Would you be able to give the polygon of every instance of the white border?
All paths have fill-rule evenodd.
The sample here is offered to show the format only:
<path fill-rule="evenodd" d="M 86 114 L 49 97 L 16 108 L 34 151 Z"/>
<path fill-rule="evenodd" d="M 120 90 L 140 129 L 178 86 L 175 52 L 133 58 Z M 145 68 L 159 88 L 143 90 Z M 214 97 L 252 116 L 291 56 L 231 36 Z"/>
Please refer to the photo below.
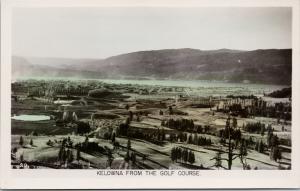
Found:
<path fill-rule="evenodd" d="M 299 59 L 299 47 L 300 43 L 299 38 L 299 11 L 300 5 L 299 0 L 146 0 L 39 0 L 1 0 L 1 102 L 0 157 L 0 187 L 14 189 L 52 189 L 56 188 L 67 189 L 95 189 L 99 188 L 108 189 L 131 188 L 235 188 L 300 188 L 300 157 L 299 148 L 300 122 L 299 118 L 300 110 L 300 78 L 296 75 L 300 72 Z M 84 7 L 90 7 L 112 7 L 116 6 L 121 7 L 130 7 L 134 6 L 147 7 L 209 7 L 219 7 L 223 6 L 238 7 L 293 7 L 292 35 L 293 61 L 292 83 L 293 87 L 292 140 L 292 170 L 288 171 L 270 170 L 246 171 L 235 170 L 231 171 L 201 171 L 201 177 L 189 177 L 187 178 L 175 176 L 171 177 L 128 177 L 124 176 L 120 177 L 112 177 L 96 176 L 96 170 L 12 170 L 10 163 L 11 128 L 10 127 L 10 105 L 11 65 L 11 11 L 12 7 Z"/>

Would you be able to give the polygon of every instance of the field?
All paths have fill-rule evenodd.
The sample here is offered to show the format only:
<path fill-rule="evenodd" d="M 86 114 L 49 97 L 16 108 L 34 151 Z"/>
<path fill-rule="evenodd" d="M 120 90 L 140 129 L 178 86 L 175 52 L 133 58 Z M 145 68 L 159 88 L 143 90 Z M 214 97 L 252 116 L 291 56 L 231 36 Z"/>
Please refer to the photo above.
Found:
<path fill-rule="evenodd" d="M 12 82 L 12 118 L 11 122 L 12 138 L 12 168 L 52 168 L 59 169 L 63 168 L 130 169 L 192 169 L 215 170 L 248 170 L 291 169 L 291 98 L 271 98 L 267 94 L 283 87 L 279 86 L 237 84 L 193 85 L 184 88 L 183 83 L 169 84 L 165 82 L 161 84 L 156 84 L 152 82 L 139 83 L 102 80 L 50 80 L 37 79 Z M 39 117 L 48 117 L 48 120 L 40 120 Z"/>

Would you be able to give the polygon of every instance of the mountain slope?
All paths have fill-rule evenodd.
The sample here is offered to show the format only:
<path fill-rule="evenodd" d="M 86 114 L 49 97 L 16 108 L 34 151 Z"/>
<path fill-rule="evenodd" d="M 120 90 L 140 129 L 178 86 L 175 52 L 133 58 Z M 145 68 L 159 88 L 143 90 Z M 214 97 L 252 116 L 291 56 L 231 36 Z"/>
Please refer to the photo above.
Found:
<path fill-rule="evenodd" d="M 75 71 L 82 71 L 80 77 L 85 77 L 84 72 L 93 72 L 93 77 L 118 78 L 130 78 L 169 79 L 202 80 L 220 80 L 232 82 L 246 82 L 259 83 L 282 84 L 291 84 L 291 56 L 292 54 L 291 49 L 272 49 L 264 50 L 244 51 L 224 49 L 208 51 L 204 51 L 195 49 L 166 49 L 164 50 L 142 51 L 119 55 L 100 60 L 82 60 L 82 62 L 65 62 L 59 65 L 61 70 L 72 70 L 75 76 L 79 75 Z M 52 63 L 48 59 L 47 63 Z"/>

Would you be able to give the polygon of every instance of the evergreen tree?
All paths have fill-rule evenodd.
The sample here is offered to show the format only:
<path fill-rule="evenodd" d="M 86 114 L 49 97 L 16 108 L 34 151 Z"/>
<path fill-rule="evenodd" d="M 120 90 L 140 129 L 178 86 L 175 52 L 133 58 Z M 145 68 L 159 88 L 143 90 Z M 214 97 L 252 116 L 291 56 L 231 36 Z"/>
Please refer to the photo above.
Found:
<path fill-rule="evenodd" d="M 191 133 L 188 137 L 188 144 L 192 144 L 193 142 L 193 138 Z"/>
<path fill-rule="evenodd" d="M 218 168 L 218 169 L 223 166 L 222 165 L 221 153 L 219 150 L 216 154 L 215 158 L 213 159 L 215 159 L 215 163 L 214 166 Z"/>
<path fill-rule="evenodd" d="M 194 135 L 193 144 L 197 145 L 198 143 L 198 136 L 196 132 Z"/>
<path fill-rule="evenodd" d="M 132 121 L 133 119 L 133 112 L 131 111 L 129 111 L 129 121 Z"/>
<path fill-rule="evenodd" d="M 172 106 L 169 106 L 168 110 L 169 108 L 169 115 L 173 115 L 173 110 Z"/>
<path fill-rule="evenodd" d="M 127 150 L 125 158 L 125 160 L 127 163 L 130 159 L 130 155 L 129 150 Z"/>
<path fill-rule="evenodd" d="M 24 141 L 23 136 L 20 136 L 19 144 L 22 148 L 24 144 Z"/>
<path fill-rule="evenodd" d="M 259 152 L 259 142 L 257 141 L 255 145 L 255 150 Z"/>
<path fill-rule="evenodd" d="M 74 158 L 72 150 L 68 150 L 68 158 L 67 159 L 70 164 L 74 159 Z"/>
<path fill-rule="evenodd" d="M 183 161 L 186 163 L 188 160 L 188 151 L 189 150 L 185 149 L 183 151 Z"/>
<path fill-rule="evenodd" d="M 112 163 L 114 159 L 114 158 L 110 149 L 108 147 L 107 151 L 107 155 L 108 159 L 107 160 L 109 167 L 111 167 Z"/>
<path fill-rule="evenodd" d="M 237 127 L 237 119 L 235 117 L 231 120 L 233 120 L 232 125 L 232 126 L 235 130 Z"/>
<path fill-rule="evenodd" d="M 265 125 L 261 126 L 261 133 L 260 131 L 261 136 L 264 136 L 265 132 L 265 126 L 263 126 Z"/>
<path fill-rule="evenodd" d="M 22 153 L 20 156 L 20 161 L 23 162 L 24 161 L 24 157 Z"/>
<path fill-rule="evenodd" d="M 162 139 L 160 140 L 164 141 L 166 138 L 166 134 L 164 129 L 163 128 L 161 133 Z"/>
<path fill-rule="evenodd" d="M 195 157 L 194 152 L 190 151 L 189 150 L 189 155 L 187 156 L 189 156 L 188 160 L 190 164 L 196 163 L 195 162 Z"/>
<path fill-rule="evenodd" d="M 79 163 L 79 161 L 81 157 L 80 150 L 81 149 L 77 148 L 76 157 L 77 162 L 78 160 L 78 165 Z"/>
<path fill-rule="evenodd" d="M 263 153 L 264 151 L 264 142 L 263 144 L 262 139 L 259 143 L 258 152 Z"/>
<path fill-rule="evenodd" d="M 64 147 L 60 147 L 60 149 L 58 155 L 58 159 L 59 161 L 63 161 L 63 159 Z"/>
<path fill-rule="evenodd" d="M 134 163 L 135 165 L 136 161 L 136 155 L 133 151 L 131 154 L 131 158 L 130 156 L 132 163 Z"/>
<path fill-rule="evenodd" d="M 115 142 L 115 138 L 116 136 L 114 132 L 112 135 L 111 141 L 112 141 L 113 144 Z"/>
<path fill-rule="evenodd" d="M 272 148 L 270 152 L 270 156 L 271 160 L 275 160 L 276 161 L 281 160 L 282 156 L 281 150 L 277 147 L 279 146 L 276 146 Z"/>
<path fill-rule="evenodd" d="M 163 111 L 161 109 L 159 112 L 159 115 L 163 115 Z"/>
<path fill-rule="evenodd" d="M 174 161 L 172 162 L 177 161 L 177 153 L 176 148 L 173 147 L 171 150 L 171 160 Z"/>
<path fill-rule="evenodd" d="M 243 165 L 243 169 L 245 170 L 248 169 L 248 164 L 246 162 L 246 157 L 248 153 L 247 148 L 247 144 L 246 140 L 243 139 L 241 142 L 239 150 L 239 156 L 240 160 Z"/>
<path fill-rule="evenodd" d="M 131 148 L 131 141 L 132 140 L 128 139 L 127 144 L 127 149 L 130 150 Z"/>

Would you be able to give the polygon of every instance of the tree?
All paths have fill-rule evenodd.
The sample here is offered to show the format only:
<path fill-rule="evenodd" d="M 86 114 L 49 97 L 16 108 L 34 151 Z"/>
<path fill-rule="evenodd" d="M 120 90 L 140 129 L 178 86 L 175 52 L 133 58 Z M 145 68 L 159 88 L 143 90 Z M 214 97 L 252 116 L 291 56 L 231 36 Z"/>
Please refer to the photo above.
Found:
<path fill-rule="evenodd" d="M 260 131 L 261 136 L 264 136 L 265 132 L 265 126 L 263 124 L 261 127 L 261 133 Z"/>
<path fill-rule="evenodd" d="M 231 142 L 239 138 L 239 136 L 236 136 L 235 133 L 234 128 L 233 130 L 230 126 L 230 116 L 229 116 L 226 122 L 226 124 L 225 129 L 223 133 L 221 133 L 226 143 L 226 137 L 228 140 L 228 142 L 226 146 L 227 147 L 227 151 L 228 153 L 227 158 L 223 158 L 220 160 L 224 160 L 227 161 L 228 167 L 228 168 L 226 169 L 231 170 L 233 160 L 234 160 L 238 157 L 239 157 L 242 163 L 244 168 L 246 158 L 245 157 L 247 154 L 247 145 L 245 140 L 241 140 L 240 151 L 239 153 L 234 153 L 234 150 L 235 146 L 233 142 Z"/>
<path fill-rule="evenodd" d="M 228 160 L 227 158 L 228 166 L 228 170 L 232 170 L 231 169 L 233 158 L 233 148 L 231 140 L 232 140 L 230 124 L 230 115 L 227 120 L 229 122 L 226 122 L 226 126 L 225 129 L 227 126 L 228 130 Z"/>
<path fill-rule="evenodd" d="M 247 150 L 247 143 L 245 139 L 243 139 L 240 145 L 239 152 L 239 157 L 242 164 L 243 164 L 243 168 L 244 170 L 248 169 L 248 165 L 246 161 L 246 157 L 248 153 Z"/>
<path fill-rule="evenodd" d="M 172 162 L 177 161 L 177 154 L 176 156 L 177 152 L 176 154 L 176 149 L 174 146 L 171 150 L 171 160 L 174 161 Z"/>
<path fill-rule="evenodd" d="M 161 109 L 159 112 L 159 115 L 163 115 L 163 111 Z"/>
<path fill-rule="evenodd" d="M 30 145 L 33 146 L 33 140 L 31 138 L 30 143 Z"/>
<path fill-rule="evenodd" d="M 78 122 L 78 118 L 75 112 L 73 112 L 72 116 L 72 120 L 76 122 L 77 120 Z"/>
<path fill-rule="evenodd" d="M 264 151 L 264 142 L 263 144 L 262 139 L 259 143 L 258 148 L 258 152 L 263 153 Z"/>
<path fill-rule="evenodd" d="M 188 136 L 188 144 L 192 144 L 193 142 L 193 138 L 191 134 Z"/>
<path fill-rule="evenodd" d="M 20 136 L 19 144 L 22 148 L 24 144 L 24 141 L 23 136 Z"/>
<path fill-rule="evenodd" d="M 70 164 L 74 159 L 72 150 L 69 150 L 68 148 L 67 153 L 67 159 Z"/>
<path fill-rule="evenodd" d="M 34 136 L 38 136 L 38 133 L 35 131 L 33 131 L 32 134 Z"/>
<path fill-rule="evenodd" d="M 83 142 L 84 147 L 87 147 L 89 142 L 89 139 L 87 135 L 85 138 L 84 144 Z"/>
<path fill-rule="evenodd" d="M 116 134 L 114 133 L 112 133 L 112 137 L 111 140 L 113 144 L 115 141 Z"/>
<path fill-rule="evenodd" d="M 163 129 L 162 128 L 161 135 L 161 140 L 164 141 L 166 136 L 165 130 Z"/>
<path fill-rule="evenodd" d="M 188 162 L 191 164 L 195 163 L 195 157 L 194 152 L 190 151 L 189 151 L 188 158 Z"/>
<path fill-rule="evenodd" d="M 127 144 L 127 149 L 130 150 L 131 148 L 131 141 L 132 140 L 128 139 Z"/>
<path fill-rule="evenodd" d="M 132 121 L 133 119 L 133 112 L 131 111 L 129 111 L 129 121 Z"/>
<path fill-rule="evenodd" d="M 197 133 L 195 133 L 193 139 L 193 144 L 198 145 L 198 139 L 199 141 Z"/>
<path fill-rule="evenodd" d="M 65 123 L 66 122 L 70 121 L 70 112 L 68 111 L 64 111 L 62 119 Z"/>
<path fill-rule="evenodd" d="M 79 161 L 81 157 L 80 150 L 81 149 L 77 148 L 76 159 L 78 162 L 79 165 Z"/>
<path fill-rule="evenodd" d="M 282 155 L 281 151 L 278 146 L 276 146 L 272 148 L 270 152 L 270 156 L 271 160 L 275 160 L 277 163 L 277 161 L 282 159 Z"/>
<path fill-rule="evenodd" d="M 216 154 L 216 156 L 210 160 L 215 160 L 215 162 L 213 166 L 217 167 L 219 170 L 220 166 L 222 168 L 224 168 L 222 165 L 221 151 L 218 151 Z"/>
<path fill-rule="evenodd" d="M 18 149 L 19 148 L 15 147 L 12 149 L 12 153 L 17 153 Z"/>
<path fill-rule="evenodd" d="M 53 146 L 53 142 L 49 139 L 46 144 L 49 146 Z"/>
<path fill-rule="evenodd" d="M 59 161 L 63 161 L 63 158 L 64 148 L 65 147 L 61 146 L 58 154 L 58 159 Z"/>
<path fill-rule="evenodd" d="M 23 162 L 24 161 L 24 157 L 22 153 L 20 156 L 20 161 Z"/>
<path fill-rule="evenodd" d="M 136 155 L 133 151 L 131 154 L 131 158 L 130 156 L 132 163 L 134 163 L 135 165 L 136 161 Z"/>
<path fill-rule="evenodd" d="M 172 106 L 169 106 L 168 110 L 169 108 L 169 115 L 173 115 L 173 110 Z"/>
<path fill-rule="evenodd" d="M 130 155 L 129 150 L 127 150 L 125 158 L 125 160 L 127 163 L 130 159 Z"/>
<path fill-rule="evenodd" d="M 182 155 L 183 153 L 183 161 L 186 163 L 188 160 L 188 150 L 186 149 L 184 149 Z"/>
<path fill-rule="evenodd" d="M 278 136 L 273 134 L 272 132 L 268 138 L 268 146 L 270 147 L 274 147 L 278 146 L 279 142 L 279 140 Z"/>
<path fill-rule="evenodd" d="M 137 116 L 136 121 L 139 122 L 140 122 L 140 115 L 138 113 Z"/>
<path fill-rule="evenodd" d="M 235 117 L 231 120 L 233 120 L 232 125 L 232 126 L 235 130 L 237 127 L 237 119 Z"/>
<path fill-rule="evenodd" d="M 91 131 L 90 125 L 87 123 L 81 121 L 77 121 L 79 122 L 76 122 L 77 126 L 77 133 L 81 135 L 88 133 Z"/>
<path fill-rule="evenodd" d="M 110 149 L 108 148 L 106 148 L 107 155 L 108 159 L 107 158 L 108 166 L 111 167 L 112 163 L 114 159 L 114 158 Z"/>

